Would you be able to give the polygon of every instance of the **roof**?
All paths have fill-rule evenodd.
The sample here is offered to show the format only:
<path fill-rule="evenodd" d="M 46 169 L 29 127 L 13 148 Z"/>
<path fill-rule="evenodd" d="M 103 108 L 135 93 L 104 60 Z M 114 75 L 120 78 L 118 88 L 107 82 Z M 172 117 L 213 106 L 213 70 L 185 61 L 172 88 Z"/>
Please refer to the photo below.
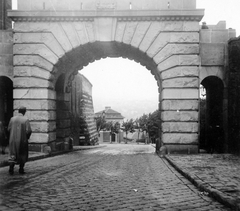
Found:
<path fill-rule="evenodd" d="M 108 119 L 123 119 L 125 118 L 121 115 L 122 114 L 112 109 L 110 108 L 112 107 L 106 107 L 105 110 L 100 111 L 94 114 L 97 116 L 100 116 L 104 114 L 105 112 L 105 118 Z"/>

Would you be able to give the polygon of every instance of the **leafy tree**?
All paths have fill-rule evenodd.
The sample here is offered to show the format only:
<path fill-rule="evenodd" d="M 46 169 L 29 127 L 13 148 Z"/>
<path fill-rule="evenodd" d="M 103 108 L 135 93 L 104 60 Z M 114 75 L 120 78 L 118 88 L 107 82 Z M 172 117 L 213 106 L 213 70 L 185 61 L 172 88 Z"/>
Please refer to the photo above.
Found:
<path fill-rule="evenodd" d="M 161 111 L 158 110 L 154 111 L 155 112 L 149 114 L 148 122 L 147 124 L 149 135 L 149 136 L 154 137 L 152 136 L 157 137 L 159 136 L 159 123 L 161 118 L 160 117 L 160 112 Z"/>
<path fill-rule="evenodd" d="M 98 135 L 100 131 L 106 128 L 106 121 L 104 117 L 102 116 L 98 116 L 100 117 L 96 117 L 96 124 Z"/>
<path fill-rule="evenodd" d="M 140 131 L 146 131 L 149 135 L 149 137 L 158 137 L 159 135 L 159 122 L 161 118 L 160 117 L 160 112 L 161 111 L 157 110 L 152 113 L 147 114 L 143 114 L 140 118 L 137 119 L 138 123 L 139 132 Z"/>
<path fill-rule="evenodd" d="M 130 132 L 134 132 L 135 131 L 134 128 L 134 120 L 132 119 L 128 120 L 127 121 L 122 123 L 122 129 L 126 134 L 126 138 L 127 136 L 127 134 Z M 125 139 L 125 143 L 127 143 L 127 139 Z"/>

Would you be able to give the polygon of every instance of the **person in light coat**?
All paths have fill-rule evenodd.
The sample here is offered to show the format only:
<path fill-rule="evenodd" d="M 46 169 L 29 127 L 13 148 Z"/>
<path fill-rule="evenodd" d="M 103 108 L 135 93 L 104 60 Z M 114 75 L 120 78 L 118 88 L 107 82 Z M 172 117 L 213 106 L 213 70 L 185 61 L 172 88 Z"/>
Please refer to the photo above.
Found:
<path fill-rule="evenodd" d="M 20 174 L 24 174 L 24 166 L 28 159 L 28 140 L 30 137 L 32 132 L 30 124 L 28 118 L 24 116 L 26 112 L 26 107 L 20 107 L 17 116 L 12 117 L 10 121 L 8 126 L 9 138 L 9 165 L 10 163 L 9 170 L 9 174 L 13 175 L 14 171 L 14 166 L 15 164 L 19 164 L 19 172 Z"/>

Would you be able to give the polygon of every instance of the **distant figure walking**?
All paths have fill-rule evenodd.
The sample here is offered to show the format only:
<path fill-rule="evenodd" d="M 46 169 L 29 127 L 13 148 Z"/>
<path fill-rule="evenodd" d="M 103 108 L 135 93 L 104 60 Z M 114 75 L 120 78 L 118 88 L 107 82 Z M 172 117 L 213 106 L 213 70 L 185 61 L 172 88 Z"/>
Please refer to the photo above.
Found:
<path fill-rule="evenodd" d="M 2 154 L 5 154 L 5 150 L 8 144 L 8 141 L 4 126 L 2 122 L 0 120 L 0 143 L 2 150 Z"/>
<path fill-rule="evenodd" d="M 10 166 L 9 169 L 9 174 L 13 175 L 14 171 L 14 166 L 15 164 L 19 164 L 19 172 L 20 174 L 24 174 L 24 166 L 28 159 L 28 140 L 30 137 L 32 132 L 30 124 L 28 119 L 24 116 L 26 112 L 26 107 L 20 107 L 18 112 L 19 112 L 18 116 L 16 116 L 12 117 L 9 123 L 8 129 L 9 135 L 10 133 L 9 144 L 9 156 L 10 154 L 9 161 Z"/>

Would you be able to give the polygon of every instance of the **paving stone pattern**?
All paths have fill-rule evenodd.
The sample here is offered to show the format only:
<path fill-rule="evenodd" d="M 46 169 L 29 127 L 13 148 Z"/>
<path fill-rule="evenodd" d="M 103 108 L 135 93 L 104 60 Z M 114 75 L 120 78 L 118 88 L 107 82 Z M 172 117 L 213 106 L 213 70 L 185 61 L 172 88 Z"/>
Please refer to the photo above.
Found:
<path fill-rule="evenodd" d="M 230 210 L 207 196 L 201 194 L 195 187 L 164 160 L 155 154 L 153 146 L 145 145 L 121 144 L 107 145 L 107 147 L 83 151 L 77 151 L 63 155 L 43 159 L 27 163 L 26 168 L 27 175 L 18 175 L 18 168 L 15 167 L 15 172 L 13 176 L 8 175 L 8 167 L 0 168 L 0 210 L 29 210 L 33 211 L 38 210 L 44 210 L 48 211 L 59 210 L 145 210 L 167 210 L 171 211 L 180 210 L 193 210 L 200 211 Z"/>
<path fill-rule="evenodd" d="M 188 178 L 194 182 L 199 188 L 207 192 L 212 195 L 218 200 L 224 203 L 228 206 L 235 210 L 240 210 L 240 156 L 229 154 L 199 154 L 197 155 L 168 155 L 167 159 Z"/>

